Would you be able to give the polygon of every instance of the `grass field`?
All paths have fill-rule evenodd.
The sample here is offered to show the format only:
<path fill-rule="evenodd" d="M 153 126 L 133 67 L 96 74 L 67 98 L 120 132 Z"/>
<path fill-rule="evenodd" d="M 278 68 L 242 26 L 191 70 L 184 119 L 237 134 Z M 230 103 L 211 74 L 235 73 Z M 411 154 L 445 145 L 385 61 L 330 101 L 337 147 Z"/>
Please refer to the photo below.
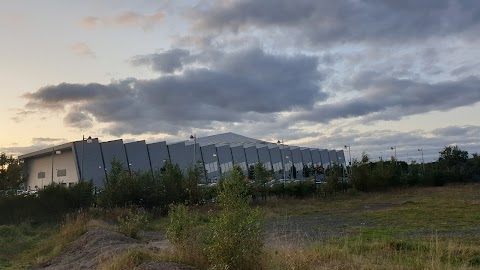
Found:
<path fill-rule="evenodd" d="M 268 202 L 262 209 L 270 218 L 267 224 L 270 246 L 267 242 L 268 269 L 480 269 L 480 185 L 461 185 L 444 187 L 407 189 L 380 193 L 349 195 L 341 195 L 334 199 L 309 200 Z"/>
<path fill-rule="evenodd" d="M 458 185 L 433 188 L 414 188 L 390 191 L 381 193 L 348 193 L 335 196 L 299 200 L 293 199 L 270 199 L 265 203 L 259 204 L 265 224 L 266 238 L 264 259 L 258 269 L 480 269 L 480 185 Z M 43 261 L 59 253 L 62 247 L 83 233 L 88 226 L 93 226 L 99 222 L 88 221 L 86 217 L 65 226 L 58 224 L 0 226 L 0 269 L 22 269 L 29 265 Z M 166 223 L 164 218 L 151 221 L 148 229 L 163 230 Z M 196 212 L 207 213 L 208 209 L 202 208 Z"/>

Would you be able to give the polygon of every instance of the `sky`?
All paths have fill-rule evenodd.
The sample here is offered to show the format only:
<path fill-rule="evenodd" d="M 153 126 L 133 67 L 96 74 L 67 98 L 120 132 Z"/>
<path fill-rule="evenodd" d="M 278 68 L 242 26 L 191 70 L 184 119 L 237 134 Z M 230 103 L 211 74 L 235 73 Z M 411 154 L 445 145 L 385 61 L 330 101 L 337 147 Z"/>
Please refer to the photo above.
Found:
<path fill-rule="evenodd" d="M 186 140 L 193 133 L 199 137 L 228 132 L 273 142 L 281 139 L 287 144 L 318 148 L 341 149 L 350 145 L 352 159 L 367 153 L 372 160 L 387 159 L 396 154 L 399 160 L 421 162 L 421 148 L 426 161 L 435 160 L 446 145 L 456 145 L 470 153 L 480 153 L 480 2 L 476 0 L 296 0 L 211 0 L 158 0 L 94 0 L 74 1 L 52 0 L 0 1 L 0 112 L 3 116 L 0 138 L 0 151 L 16 155 L 91 136 L 104 141 L 121 138 L 125 141 L 145 140 L 149 142 Z"/>

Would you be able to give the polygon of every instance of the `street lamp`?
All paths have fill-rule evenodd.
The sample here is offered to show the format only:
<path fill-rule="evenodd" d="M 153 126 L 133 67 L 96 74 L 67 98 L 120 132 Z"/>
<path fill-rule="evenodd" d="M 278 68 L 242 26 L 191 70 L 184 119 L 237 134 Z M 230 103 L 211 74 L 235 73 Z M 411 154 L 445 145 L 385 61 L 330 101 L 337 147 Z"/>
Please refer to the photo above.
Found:
<path fill-rule="evenodd" d="M 424 159 L 423 149 L 421 148 L 417 150 L 421 152 L 422 160 L 422 169 L 425 174 Z"/>
<path fill-rule="evenodd" d="M 194 162 L 194 167 L 196 170 L 196 164 L 197 166 L 196 161 L 197 163 L 196 156 L 196 134 L 194 134 L 190 136 L 190 140 L 193 140 L 194 142 L 194 159 L 193 164 Z"/>
<path fill-rule="evenodd" d="M 350 174 L 353 169 L 352 164 L 351 152 L 350 145 L 345 145 L 344 148 L 347 149 L 348 147 L 349 159 L 350 172 Z"/>
<path fill-rule="evenodd" d="M 54 181 L 53 180 L 54 176 L 53 178 L 54 166 L 54 156 L 56 155 L 60 155 L 61 153 L 61 151 L 60 150 L 56 150 L 56 152 L 54 146 L 52 149 L 52 153 L 51 170 L 51 183 L 53 184 Z"/>
<path fill-rule="evenodd" d="M 217 167 L 219 174 L 218 172 L 218 176 L 217 183 L 219 179 L 220 180 L 222 172 L 221 173 L 221 168 L 219 160 L 219 158 L 218 158 L 216 153 L 213 153 L 213 157 L 216 157 L 217 159 Z"/>
<path fill-rule="evenodd" d="M 90 135 L 86 140 L 85 140 L 85 136 L 83 134 L 82 139 L 82 151 L 81 168 L 80 179 L 82 180 L 86 180 L 84 178 L 84 146 L 85 141 L 88 143 L 89 144 L 93 142 L 93 140 Z"/>
<path fill-rule="evenodd" d="M 283 138 L 281 142 L 280 140 L 277 141 L 277 145 L 282 145 L 282 149 L 281 153 L 282 161 L 283 173 L 284 177 L 283 179 L 283 183 L 285 186 L 286 174 L 286 170 L 285 166 L 284 157 L 282 151 L 284 151 L 284 145 Z"/>
<path fill-rule="evenodd" d="M 289 171 L 290 175 L 290 179 L 293 180 L 293 170 L 292 161 L 290 161 L 288 154 L 287 156 L 286 154 L 285 159 L 289 159 L 288 165 L 289 164 L 290 166 Z"/>
<path fill-rule="evenodd" d="M 390 148 L 392 149 L 390 150 L 394 150 L 394 152 L 395 164 L 397 164 L 397 157 L 396 152 L 397 148 L 398 147 L 394 146 Z"/>

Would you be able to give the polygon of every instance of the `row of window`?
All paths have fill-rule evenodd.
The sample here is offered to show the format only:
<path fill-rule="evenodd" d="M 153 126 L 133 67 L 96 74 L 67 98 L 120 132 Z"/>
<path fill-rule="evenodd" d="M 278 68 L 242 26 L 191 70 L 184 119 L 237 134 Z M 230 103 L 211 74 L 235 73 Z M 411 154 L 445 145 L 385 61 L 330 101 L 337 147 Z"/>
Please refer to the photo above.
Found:
<path fill-rule="evenodd" d="M 274 163 L 273 165 L 273 169 L 276 173 L 277 172 L 283 169 L 282 163 L 280 162 L 276 162 L 278 163 Z"/>
<path fill-rule="evenodd" d="M 216 160 L 215 162 L 209 163 L 205 163 L 204 166 L 205 164 L 205 169 L 207 173 L 213 173 L 218 171 L 218 164 Z"/>
<path fill-rule="evenodd" d="M 226 172 L 230 171 L 233 167 L 233 162 L 226 162 L 228 163 L 221 164 L 221 170 L 222 172 Z"/>
<path fill-rule="evenodd" d="M 65 177 L 67 174 L 67 170 L 65 169 L 60 169 L 58 170 L 57 171 L 57 177 Z M 46 177 L 46 173 L 44 172 L 39 172 L 37 176 L 38 179 L 44 179 Z"/>

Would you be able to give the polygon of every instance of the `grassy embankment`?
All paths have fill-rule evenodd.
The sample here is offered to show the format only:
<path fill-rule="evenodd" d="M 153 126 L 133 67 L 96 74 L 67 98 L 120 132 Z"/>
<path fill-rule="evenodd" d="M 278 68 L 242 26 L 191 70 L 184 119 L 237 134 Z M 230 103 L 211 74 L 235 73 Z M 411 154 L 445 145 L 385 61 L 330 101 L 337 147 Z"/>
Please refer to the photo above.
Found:
<path fill-rule="evenodd" d="M 464 185 L 434 188 L 416 188 L 378 193 L 370 193 L 348 194 L 317 199 L 293 200 L 272 200 L 260 205 L 263 216 L 268 220 L 266 230 L 268 235 L 275 220 L 293 220 L 297 222 L 316 220 L 313 222 L 306 222 L 305 228 L 296 223 L 295 228 L 321 232 L 329 230 L 333 231 L 320 241 L 311 241 L 308 237 L 288 238 L 288 242 L 267 237 L 262 265 L 262 269 L 480 269 L 480 185 Z M 9 226 L 0 226 L 0 268 L 21 269 L 28 265 L 44 261 L 56 255 L 64 245 L 73 240 L 88 228 L 88 220 L 79 219 L 62 227 L 47 224 L 35 227 L 25 225 Z M 174 253 L 157 254 L 163 259 L 180 260 Z M 163 230 L 165 219 L 152 221 L 150 225 Z M 133 256 L 118 256 L 124 261 L 131 257 L 139 262 L 139 254 Z M 119 265 L 113 262 L 101 265 L 104 270 L 107 265 Z M 146 258 L 158 257 L 141 255 Z M 198 209 L 201 214 L 206 209 Z M 284 231 L 285 236 L 292 231 Z M 124 262 L 120 265 L 129 265 Z"/>

